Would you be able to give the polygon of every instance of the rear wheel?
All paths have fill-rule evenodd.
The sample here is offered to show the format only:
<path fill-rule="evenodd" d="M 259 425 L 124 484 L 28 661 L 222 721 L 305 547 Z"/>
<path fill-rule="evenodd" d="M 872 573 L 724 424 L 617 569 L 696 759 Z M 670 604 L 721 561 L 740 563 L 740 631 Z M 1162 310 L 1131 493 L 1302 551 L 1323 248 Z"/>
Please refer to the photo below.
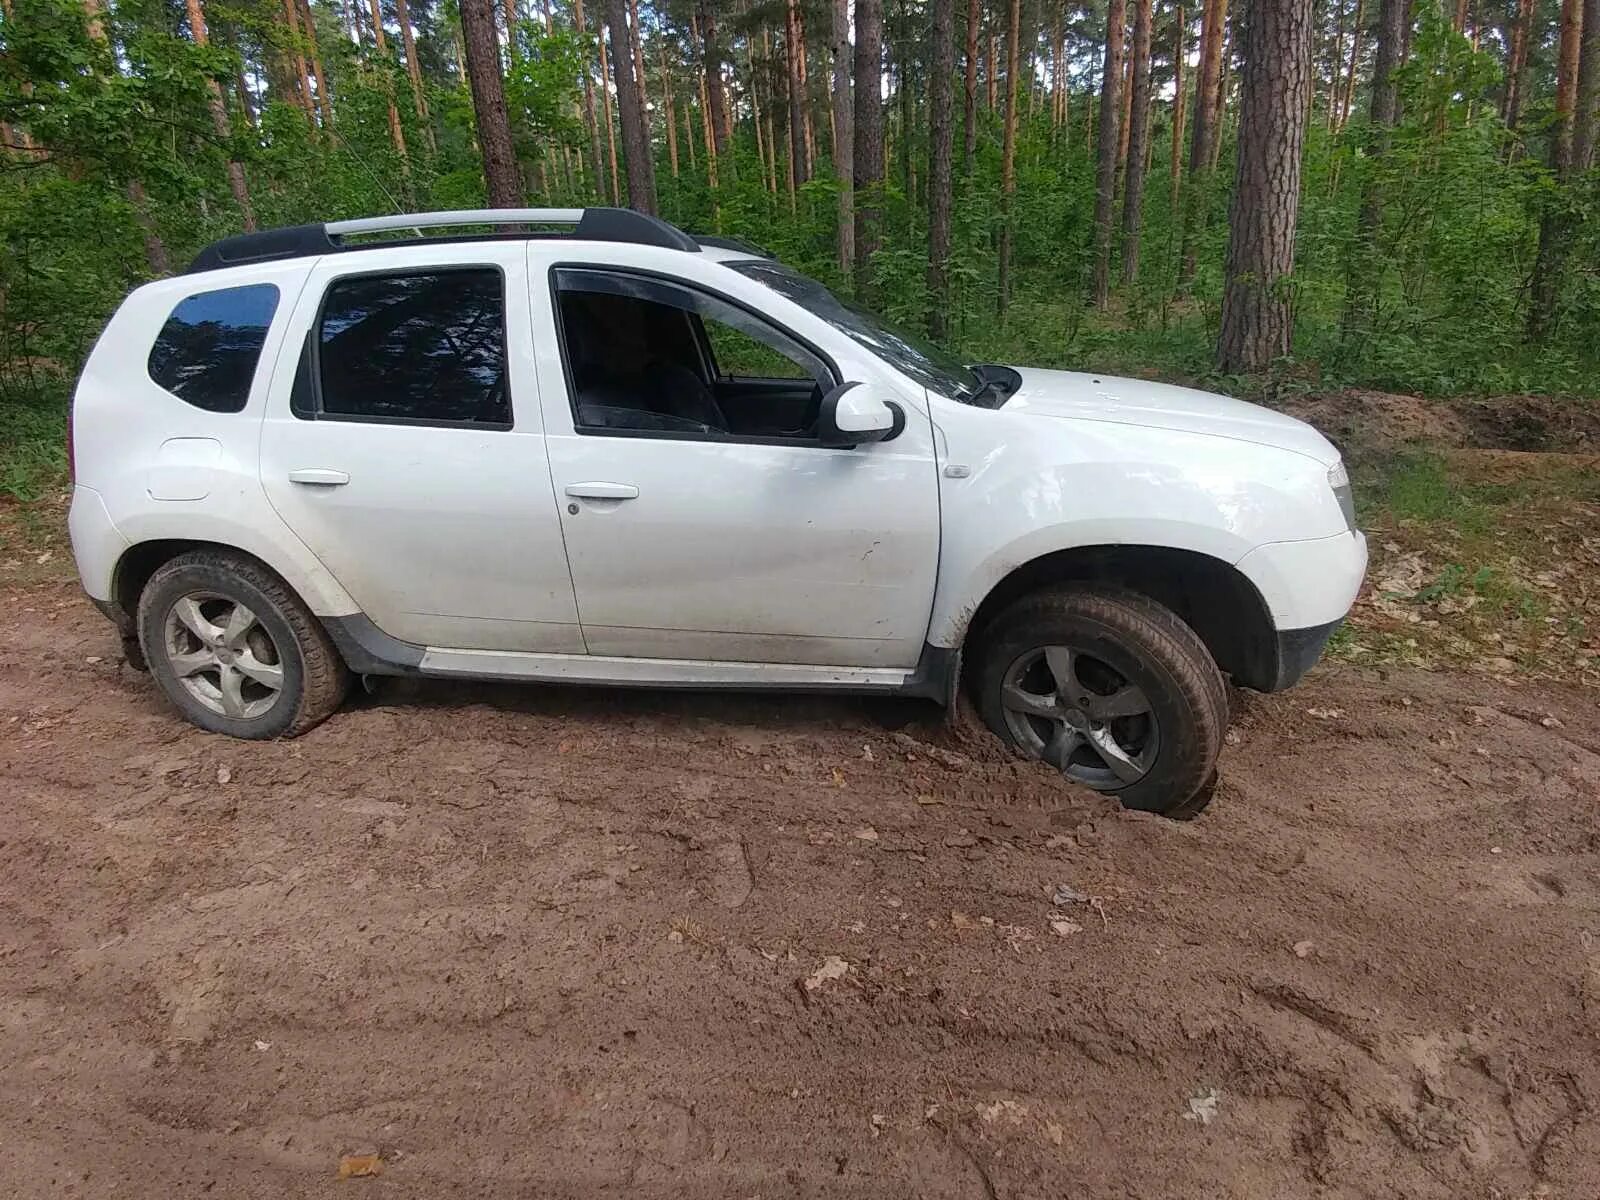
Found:
<path fill-rule="evenodd" d="M 349 673 L 323 627 L 283 582 L 260 564 L 244 556 L 220 551 L 197 551 L 177 557 L 155 572 L 141 594 L 138 615 L 139 640 L 153 675 L 170 701 L 195 725 L 214 732 L 255 739 L 298 735 L 323 720 L 341 704 L 349 686 Z"/>
<path fill-rule="evenodd" d="M 1024 755 L 1045 761 L 1077 783 L 1115 795 L 1124 806 L 1178 816 L 1192 815 L 1208 802 L 1228 714 L 1227 688 L 1213 659 L 1194 631 L 1166 607 L 1135 593 L 1105 589 L 1072 589 L 1037 593 L 1019 600 L 988 625 L 984 634 L 977 680 L 979 708 L 988 727 Z"/>

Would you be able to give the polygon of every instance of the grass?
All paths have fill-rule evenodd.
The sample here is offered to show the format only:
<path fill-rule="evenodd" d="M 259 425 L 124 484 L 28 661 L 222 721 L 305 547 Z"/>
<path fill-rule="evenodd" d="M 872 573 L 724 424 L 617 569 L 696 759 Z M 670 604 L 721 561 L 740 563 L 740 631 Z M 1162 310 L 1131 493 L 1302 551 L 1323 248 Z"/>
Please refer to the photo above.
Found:
<path fill-rule="evenodd" d="M 1457 665 L 1600 683 L 1600 642 L 1591 634 L 1600 624 L 1600 600 L 1591 595 L 1592 580 L 1600 575 L 1600 474 L 1593 459 L 1575 456 L 1461 450 L 1413 451 L 1360 461 L 1357 471 L 1360 523 L 1368 531 L 1372 560 L 1369 591 L 1358 604 L 1346 633 L 1333 648 L 1338 656 L 1356 661 Z"/>
<path fill-rule="evenodd" d="M 65 394 L 51 394 L 29 401 L 19 401 L 0 392 L 0 495 L 25 503 L 38 501 L 67 487 L 67 402 Z"/>

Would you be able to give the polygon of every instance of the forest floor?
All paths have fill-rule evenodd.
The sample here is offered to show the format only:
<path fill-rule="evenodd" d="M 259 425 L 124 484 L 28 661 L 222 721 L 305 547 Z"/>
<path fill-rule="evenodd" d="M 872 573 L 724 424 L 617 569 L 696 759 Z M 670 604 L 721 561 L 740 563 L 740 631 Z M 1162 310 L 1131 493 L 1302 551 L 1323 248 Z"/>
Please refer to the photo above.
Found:
<path fill-rule="evenodd" d="M 242 745 L 179 722 L 74 587 L 52 508 L 0 517 L 0 1092 L 0 1193 L 10 1196 L 296 1196 L 357 1191 L 406 1196 L 1493 1197 L 1589 1200 L 1600 1192 L 1600 743 L 1592 565 L 1600 514 L 1579 469 L 1572 451 L 1506 450 L 1435 437 L 1369 469 L 1376 570 L 1338 653 L 1289 694 L 1239 697 L 1213 805 L 1188 824 L 1132 815 L 1004 754 L 985 733 L 911 701 L 696 696 L 433 683 L 390 684 L 295 742 Z M 336 1181 L 341 1158 L 376 1155 L 383 1177 Z M 1516 469 L 1500 482 L 1483 465 L 1509 456 Z M 1461 586 L 1433 587 L 1453 564 Z"/>

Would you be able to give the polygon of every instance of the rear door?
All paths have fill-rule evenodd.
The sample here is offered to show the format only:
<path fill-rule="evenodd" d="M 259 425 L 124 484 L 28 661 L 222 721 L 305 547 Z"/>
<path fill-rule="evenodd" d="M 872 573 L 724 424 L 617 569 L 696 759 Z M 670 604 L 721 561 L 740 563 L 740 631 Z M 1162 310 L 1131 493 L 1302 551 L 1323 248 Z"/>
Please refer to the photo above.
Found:
<path fill-rule="evenodd" d="M 531 342 L 526 265 L 521 243 L 510 241 L 386 248 L 326 256 L 315 268 L 301 296 L 274 377 L 261 437 L 261 481 L 275 509 L 377 626 L 395 638 L 435 647 L 582 653 L 584 649 L 549 473 Z"/>

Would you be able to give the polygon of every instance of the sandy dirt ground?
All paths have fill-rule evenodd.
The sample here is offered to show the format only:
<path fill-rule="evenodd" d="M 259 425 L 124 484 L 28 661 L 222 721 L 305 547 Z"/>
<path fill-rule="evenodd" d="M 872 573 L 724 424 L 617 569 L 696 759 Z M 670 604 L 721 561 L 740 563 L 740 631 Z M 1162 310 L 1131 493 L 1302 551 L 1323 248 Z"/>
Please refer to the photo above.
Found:
<path fill-rule="evenodd" d="M 561 1197 L 1600 1197 L 1600 716 L 1594 694 L 1450 675 L 1365 673 L 1325 665 L 1294 693 L 1240 700 L 1214 805 L 1189 824 L 1125 815 L 915 703 L 403 684 L 361 699 L 298 742 L 243 745 L 181 724 L 70 584 L 11 588 L 0 623 L 0 1187 L 4 1197 Z M 381 1155 L 382 1177 L 335 1180 L 341 1155 Z"/>

